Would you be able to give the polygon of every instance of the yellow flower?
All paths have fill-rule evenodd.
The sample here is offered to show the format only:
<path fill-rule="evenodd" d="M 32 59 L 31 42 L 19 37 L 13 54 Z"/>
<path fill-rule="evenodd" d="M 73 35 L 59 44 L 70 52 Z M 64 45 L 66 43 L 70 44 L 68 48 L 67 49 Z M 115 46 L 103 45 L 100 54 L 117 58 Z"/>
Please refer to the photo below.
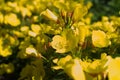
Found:
<path fill-rule="evenodd" d="M 29 26 L 21 26 L 20 30 L 23 32 L 28 32 L 29 30 Z"/>
<path fill-rule="evenodd" d="M 15 30 L 13 30 L 13 33 L 18 37 L 24 37 L 25 35 L 19 31 Z"/>
<path fill-rule="evenodd" d="M 67 46 L 67 42 L 65 38 L 59 35 L 55 35 L 57 36 L 54 36 L 52 40 L 54 41 L 51 42 L 51 46 L 55 49 L 56 49 L 56 52 L 60 53 L 64 53 L 68 50 L 66 50 Z"/>
<path fill-rule="evenodd" d="M 51 45 L 55 50 L 56 48 L 56 52 L 60 53 L 64 53 L 70 51 L 72 51 L 77 45 L 78 41 L 76 37 L 74 32 L 70 29 L 64 29 L 62 33 L 60 34 L 62 35 L 57 35 L 53 37 L 53 39 L 51 43 Z M 68 35 L 68 33 L 69 33 L 69 34 Z"/>
<path fill-rule="evenodd" d="M 87 7 L 86 7 L 82 5 L 78 4 L 74 10 L 73 17 L 74 22 L 75 21 L 79 21 L 81 18 L 87 14 Z"/>
<path fill-rule="evenodd" d="M 32 24 L 31 27 L 32 31 L 36 33 L 37 34 L 39 34 L 40 30 L 41 30 L 40 25 L 34 24 Z"/>
<path fill-rule="evenodd" d="M 0 23 L 3 23 L 3 19 L 4 19 L 3 15 L 0 11 Z"/>
<path fill-rule="evenodd" d="M 80 44 L 83 44 L 88 33 L 88 28 L 85 26 L 80 26 L 79 28 L 79 32 Z"/>
<path fill-rule="evenodd" d="M 74 25 L 73 29 L 75 26 L 74 32 L 78 39 L 80 44 L 82 45 L 84 42 L 86 37 L 90 35 L 89 27 L 88 26 L 84 26 L 86 25 L 82 22 L 77 23 L 79 24 L 74 24 Z"/>
<path fill-rule="evenodd" d="M 90 74 L 96 76 L 94 75 L 98 76 L 96 75 L 103 73 L 107 70 L 109 62 L 108 55 L 107 57 L 106 53 L 102 53 L 101 55 L 101 59 L 97 59 L 93 61 L 80 61 L 81 64 L 85 72 L 89 73 Z"/>
<path fill-rule="evenodd" d="M 106 21 L 106 23 L 104 20 L 103 25 L 104 32 L 105 31 L 112 32 L 116 31 L 115 30 L 113 26 L 113 23 L 111 22 Z"/>
<path fill-rule="evenodd" d="M 78 58 L 72 59 L 73 58 L 69 55 L 67 55 L 67 56 L 62 58 L 59 60 L 57 60 L 57 65 L 59 66 L 55 66 L 51 68 L 58 70 L 59 69 L 63 69 L 67 74 L 68 75 L 75 80 L 87 80 L 85 78 L 85 74 L 84 73 L 81 65 L 80 64 L 80 60 Z"/>
<path fill-rule="evenodd" d="M 12 54 L 12 50 L 8 47 L 6 48 L 1 50 L 0 53 L 1 56 L 6 57 Z"/>
<path fill-rule="evenodd" d="M 27 8 L 23 7 L 20 7 L 20 10 L 23 17 L 28 16 L 30 17 L 32 15 L 31 11 Z"/>
<path fill-rule="evenodd" d="M 110 43 L 110 42 L 105 33 L 106 32 L 104 32 L 100 30 L 96 30 L 92 32 L 92 42 L 95 47 L 100 47 L 98 48 L 107 47 Z"/>
<path fill-rule="evenodd" d="M 12 26 L 16 26 L 20 25 L 20 20 L 18 19 L 16 14 L 12 13 L 11 13 L 7 15 L 5 15 L 5 24 L 10 24 Z"/>
<path fill-rule="evenodd" d="M 4 48 L 3 45 L 3 38 L 0 38 L 0 56 L 5 57 L 6 57 L 12 54 L 12 50 L 11 50 L 10 46 Z"/>
<path fill-rule="evenodd" d="M 12 9 L 14 9 L 14 11 L 19 12 L 20 10 L 19 6 L 17 2 L 12 2 L 10 1 L 6 4 Z"/>

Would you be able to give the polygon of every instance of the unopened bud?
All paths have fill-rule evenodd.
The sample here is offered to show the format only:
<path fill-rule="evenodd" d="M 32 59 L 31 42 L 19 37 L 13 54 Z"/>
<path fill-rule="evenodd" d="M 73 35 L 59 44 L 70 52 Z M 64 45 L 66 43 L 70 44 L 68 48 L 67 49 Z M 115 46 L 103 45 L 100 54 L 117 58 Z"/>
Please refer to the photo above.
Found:
<path fill-rule="evenodd" d="M 45 16 L 51 20 L 52 20 L 56 22 L 57 22 L 58 18 L 55 14 L 48 9 L 47 9 L 40 14 Z"/>

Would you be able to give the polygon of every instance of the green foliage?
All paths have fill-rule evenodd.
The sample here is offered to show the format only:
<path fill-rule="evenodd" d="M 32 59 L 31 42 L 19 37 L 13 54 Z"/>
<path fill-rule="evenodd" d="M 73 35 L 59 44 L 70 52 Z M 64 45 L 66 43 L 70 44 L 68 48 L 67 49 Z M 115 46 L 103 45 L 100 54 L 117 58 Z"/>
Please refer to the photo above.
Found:
<path fill-rule="evenodd" d="M 106 79 L 113 80 L 120 80 L 119 74 L 120 74 L 119 68 L 120 61 L 119 57 L 120 53 L 120 22 L 119 11 L 119 6 L 120 0 L 112 0 L 108 2 L 96 0 L 95 1 L 91 0 L 92 1 L 86 0 L 1 0 L 0 3 L 0 80 L 2 76 L 6 80 L 59 80 L 57 79 L 64 80 L 108 80 Z M 107 6 L 100 4 L 104 4 L 107 3 Z M 97 8 L 98 12 L 95 12 Z M 100 9 L 100 14 L 99 12 Z"/>
<path fill-rule="evenodd" d="M 42 63 L 42 60 L 41 59 L 37 59 L 37 60 L 31 62 L 31 64 L 27 64 L 22 70 L 20 74 L 21 77 L 17 80 L 43 80 L 44 75 L 45 75 Z"/>

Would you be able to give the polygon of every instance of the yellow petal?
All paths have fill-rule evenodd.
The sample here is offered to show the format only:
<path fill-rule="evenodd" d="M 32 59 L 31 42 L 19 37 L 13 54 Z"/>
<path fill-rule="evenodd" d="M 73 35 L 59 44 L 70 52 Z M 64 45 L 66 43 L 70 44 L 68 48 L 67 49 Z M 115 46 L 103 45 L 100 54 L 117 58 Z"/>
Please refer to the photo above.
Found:
<path fill-rule="evenodd" d="M 112 59 L 109 64 L 108 69 L 108 74 L 109 80 L 120 80 L 120 57 L 114 59 Z"/>
<path fill-rule="evenodd" d="M 69 76 L 75 80 L 86 80 L 85 77 L 85 75 L 80 64 L 79 60 L 78 59 L 74 59 L 72 60 L 65 64 L 67 65 L 64 66 L 64 70 Z"/>

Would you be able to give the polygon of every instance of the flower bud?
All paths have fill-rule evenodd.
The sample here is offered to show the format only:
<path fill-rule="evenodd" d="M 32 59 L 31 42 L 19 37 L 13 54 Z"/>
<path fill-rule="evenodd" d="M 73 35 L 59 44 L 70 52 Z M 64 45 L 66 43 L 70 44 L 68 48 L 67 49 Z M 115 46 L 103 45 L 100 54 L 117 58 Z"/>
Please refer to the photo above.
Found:
<path fill-rule="evenodd" d="M 48 9 L 47 9 L 40 14 L 45 16 L 51 20 L 55 21 L 56 23 L 58 19 L 56 15 Z"/>

